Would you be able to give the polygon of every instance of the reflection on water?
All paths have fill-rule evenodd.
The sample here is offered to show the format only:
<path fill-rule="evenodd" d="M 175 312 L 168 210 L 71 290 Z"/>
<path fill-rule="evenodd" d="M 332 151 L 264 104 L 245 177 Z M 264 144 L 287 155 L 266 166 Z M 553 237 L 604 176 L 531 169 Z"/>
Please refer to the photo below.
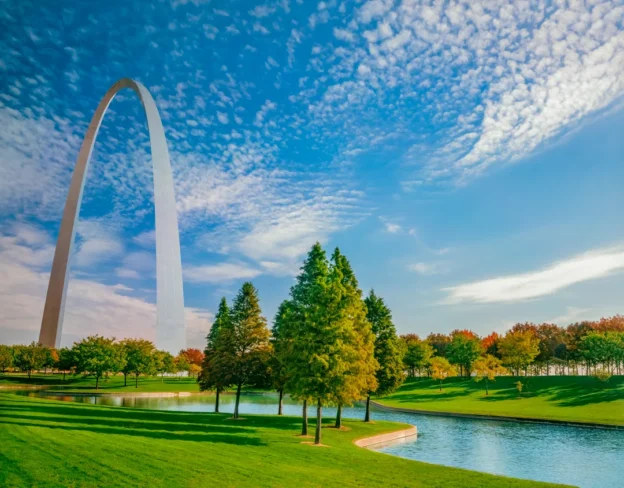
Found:
<path fill-rule="evenodd" d="M 552 425 L 441 417 L 379 411 L 374 411 L 373 418 L 395 421 L 418 426 L 418 437 L 409 438 L 400 443 L 378 448 L 379 451 L 406 458 L 521 478 L 563 483 L 585 487 L 610 488 L 624 485 L 622 469 L 624 458 L 624 431 Z M 195 412 L 211 412 L 214 408 L 214 396 L 202 395 L 163 398 L 60 395 L 29 391 L 20 394 L 102 405 Z M 244 414 L 277 414 L 277 396 L 270 394 L 246 394 L 241 397 L 240 411 Z M 285 397 L 284 410 L 285 415 L 301 415 L 301 405 Z M 344 418 L 363 419 L 365 409 L 357 406 L 343 409 Z M 233 412 L 234 395 L 221 395 L 221 412 Z M 323 408 L 324 418 L 335 415 L 335 408 Z M 309 415 L 316 415 L 311 407 Z"/>

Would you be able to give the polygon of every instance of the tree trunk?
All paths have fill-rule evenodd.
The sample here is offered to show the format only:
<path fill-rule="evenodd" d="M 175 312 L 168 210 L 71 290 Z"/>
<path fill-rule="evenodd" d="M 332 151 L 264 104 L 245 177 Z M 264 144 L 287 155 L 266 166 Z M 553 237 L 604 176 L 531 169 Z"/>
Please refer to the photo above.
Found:
<path fill-rule="evenodd" d="M 284 415 L 283 414 L 283 389 L 280 389 L 279 392 L 279 397 L 278 412 L 278 416 Z"/>
<path fill-rule="evenodd" d="M 135 374 L 135 388 L 138 388 L 138 378 L 139 374 Z"/>
<path fill-rule="evenodd" d="M 31 379 L 31 375 L 32 371 L 30 370 L 28 370 L 28 377 L 29 381 Z"/>
<path fill-rule="evenodd" d="M 322 404 L 320 399 L 319 397 L 317 404 L 317 419 L 316 423 L 315 442 L 313 442 L 317 445 L 321 444 L 321 439 L 322 417 Z"/>
<path fill-rule="evenodd" d="M 99 376 L 96 376 L 96 390 L 99 389 Z"/>
<path fill-rule="evenodd" d="M 161 383 L 164 383 L 164 372 L 162 372 L 161 375 Z"/>
<path fill-rule="evenodd" d="M 364 421 L 366 422 L 370 422 L 370 395 L 367 395 L 365 417 Z"/>
<path fill-rule="evenodd" d="M 308 429 L 307 400 L 303 400 L 302 417 L 302 431 L 301 435 L 303 436 L 307 436 L 308 434 Z"/>
<path fill-rule="evenodd" d="M 340 429 L 342 426 L 341 422 L 342 416 L 342 405 L 340 404 L 338 404 L 336 417 L 335 428 Z"/>
<path fill-rule="evenodd" d="M 127 373 L 124 372 L 124 387 L 128 386 L 127 385 Z"/>
<path fill-rule="evenodd" d="M 234 419 L 238 419 L 239 415 L 239 404 L 241 388 L 241 383 L 238 383 L 237 388 L 236 398 L 235 405 L 234 413 L 233 417 Z"/>
<path fill-rule="evenodd" d="M 439 383 L 439 390 L 441 393 L 442 389 L 442 380 L 440 380 Z"/>
<path fill-rule="evenodd" d="M 490 395 L 489 394 L 488 387 L 488 381 L 486 377 L 485 382 L 486 396 Z"/>
<path fill-rule="evenodd" d="M 220 395 L 220 391 L 217 387 L 216 391 L 215 406 L 215 413 L 219 413 L 219 405 Z"/>
<path fill-rule="evenodd" d="M 63 381 L 65 381 L 66 372 L 64 370 L 63 373 Z"/>

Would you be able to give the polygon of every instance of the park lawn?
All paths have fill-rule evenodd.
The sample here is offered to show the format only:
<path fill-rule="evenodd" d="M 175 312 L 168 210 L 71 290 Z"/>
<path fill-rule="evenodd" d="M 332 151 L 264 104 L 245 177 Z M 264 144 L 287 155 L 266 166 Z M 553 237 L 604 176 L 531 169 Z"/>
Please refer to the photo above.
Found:
<path fill-rule="evenodd" d="M 164 486 L 174 486 L 335 487 L 395 487 L 416 486 L 439 487 L 524 487 L 553 485 L 416 462 L 359 448 L 352 443 L 356 439 L 403 428 L 407 425 L 385 422 L 370 424 L 345 420 L 348 432 L 327 428 L 323 431 L 323 443 L 331 447 L 315 447 L 303 444 L 297 435 L 301 422 L 297 417 L 250 416 L 234 422 L 227 414 L 174 412 L 97 406 L 0 394 L 0 487 Z"/>
<path fill-rule="evenodd" d="M 101 379 L 99 383 L 99 389 L 95 390 L 95 379 L 91 376 L 85 377 L 81 375 L 66 375 L 65 381 L 62 374 L 32 374 L 30 381 L 27 375 L 22 373 L 0 374 L 0 393 L 4 387 L 22 387 L 43 386 L 60 391 L 89 393 L 93 392 L 106 393 L 118 393 L 125 392 L 129 393 L 142 392 L 185 392 L 196 393 L 200 391 L 196 378 L 184 377 L 150 377 L 140 376 L 138 380 L 138 388 L 135 387 L 135 379 L 132 375 L 127 377 L 127 386 L 124 386 L 124 380 L 123 375 L 114 375 L 106 379 Z"/>
<path fill-rule="evenodd" d="M 439 383 L 429 379 L 409 379 L 394 393 L 377 400 L 381 404 L 386 406 L 428 411 L 514 417 L 618 425 L 624 425 L 624 376 L 612 377 L 606 385 L 593 377 L 579 376 L 544 376 L 540 377 L 529 377 L 528 382 L 522 377 L 498 377 L 494 383 L 489 383 L 490 395 L 486 396 L 483 382 L 478 383 L 470 379 L 451 378 L 442 382 L 443 391 L 439 392 Z M 528 390 L 519 395 L 515 383 L 519 380 L 528 385 Z"/>

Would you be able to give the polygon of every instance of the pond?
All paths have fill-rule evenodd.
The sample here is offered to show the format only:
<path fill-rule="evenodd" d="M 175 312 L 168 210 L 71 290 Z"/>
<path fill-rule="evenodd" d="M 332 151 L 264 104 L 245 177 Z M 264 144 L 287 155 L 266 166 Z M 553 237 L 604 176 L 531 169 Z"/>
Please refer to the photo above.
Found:
<path fill-rule="evenodd" d="M 544 424 L 443 417 L 382 411 L 373 409 L 373 418 L 412 424 L 418 426 L 418 436 L 401 443 L 382 447 L 376 450 L 405 458 L 520 478 L 562 483 L 591 488 L 610 488 L 624 485 L 622 467 L 624 459 L 624 431 Z M 98 396 L 79 396 L 30 391 L 19 394 L 103 405 L 196 412 L 213 412 L 214 397 L 205 395 L 161 398 Z M 250 414 L 277 414 L 277 396 L 272 394 L 246 394 L 241 397 L 240 412 Z M 287 415 L 301 415 L 301 405 L 286 398 L 283 412 Z M 221 412 L 232 412 L 235 396 L 224 394 L 221 398 Z M 344 408 L 344 417 L 362 419 L 364 415 L 363 407 Z M 324 418 L 335 416 L 335 408 L 324 408 Z M 310 407 L 309 416 L 315 415 L 315 411 Z"/>

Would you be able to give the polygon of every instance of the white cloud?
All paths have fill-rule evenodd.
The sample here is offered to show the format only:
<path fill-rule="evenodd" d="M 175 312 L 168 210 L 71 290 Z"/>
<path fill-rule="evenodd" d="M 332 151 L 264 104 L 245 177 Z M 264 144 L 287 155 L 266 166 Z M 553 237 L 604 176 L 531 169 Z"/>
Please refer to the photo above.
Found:
<path fill-rule="evenodd" d="M 356 38 L 355 34 L 352 32 L 346 29 L 336 28 L 333 29 L 333 34 L 336 39 L 345 41 L 350 42 L 355 42 Z"/>
<path fill-rule="evenodd" d="M 270 15 L 275 12 L 275 8 L 271 7 L 267 5 L 258 5 L 253 9 L 249 11 L 249 14 L 255 17 L 260 18 L 266 17 Z"/>
<path fill-rule="evenodd" d="M 391 233 L 396 233 L 401 232 L 402 228 L 399 224 L 387 222 L 385 224 L 385 228 L 386 232 Z"/>
<path fill-rule="evenodd" d="M 551 265 L 541 270 L 516 275 L 506 276 L 470 283 L 455 286 L 443 289 L 449 294 L 447 302 L 454 303 L 468 302 L 487 303 L 520 301 L 553 294 L 562 289 L 574 284 L 607 276 L 624 268 L 624 248 L 618 247 L 594 250 Z"/>
<path fill-rule="evenodd" d="M 438 274 L 441 270 L 439 263 L 434 263 L 416 262 L 418 263 L 409 264 L 407 267 L 408 270 L 423 275 L 431 275 Z"/>
<path fill-rule="evenodd" d="M 218 121 L 222 124 L 228 124 L 229 122 L 229 117 L 227 113 L 219 112 L 217 112 L 217 117 Z"/>
<path fill-rule="evenodd" d="M 99 334 L 118 338 L 141 337 L 151 340 L 155 340 L 156 308 L 155 304 L 133 296 L 134 290 L 121 285 L 107 285 L 85 279 L 71 278 L 68 287 L 63 328 L 62 345 L 66 346 L 88 335 Z M 26 241 L 27 237 L 14 236 L 2 234 L 0 238 L 0 308 L 2 315 L 0 334 L 4 343 L 28 343 L 38 338 L 49 275 L 48 270 L 51 262 L 53 246 L 49 243 L 42 248 L 43 254 L 40 258 L 32 259 L 33 254 L 37 254 Z M 204 343 L 200 336 L 208 331 L 212 315 L 206 311 L 187 308 L 185 312 L 188 347 L 203 347 Z"/>
<path fill-rule="evenodd" d="M 230 281 L 242 279 L 251 279 L 261 274 L 261 271 L 257 269 L 244 264 L 234 263 L 221 263 L 212 265 L 195 266 L 184 268 L 184 277 L 191 282 L 198 283 L 221 283 L 225 281 Z"/>

